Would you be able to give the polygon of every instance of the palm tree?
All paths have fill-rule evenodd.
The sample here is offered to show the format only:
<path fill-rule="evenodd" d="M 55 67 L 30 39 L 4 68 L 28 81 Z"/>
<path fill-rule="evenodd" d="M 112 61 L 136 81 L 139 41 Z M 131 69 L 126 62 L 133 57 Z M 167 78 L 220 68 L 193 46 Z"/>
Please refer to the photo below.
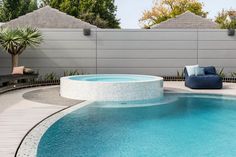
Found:
<path fill-rule="evenodd" d="M 18 66 L 18 58 L 20 54 L 22 54 L 27 47 L 35 47 L 39 45 L 42 41 L 42 35 L 40 31 L 38 29 L 34 28 L 26 27 L 28 28 L 19 28 L 13 29 L 5 28 L 0 31 L 0 45 L 3 49 L 6 52 L 12 55 L 12 68 Z"/>

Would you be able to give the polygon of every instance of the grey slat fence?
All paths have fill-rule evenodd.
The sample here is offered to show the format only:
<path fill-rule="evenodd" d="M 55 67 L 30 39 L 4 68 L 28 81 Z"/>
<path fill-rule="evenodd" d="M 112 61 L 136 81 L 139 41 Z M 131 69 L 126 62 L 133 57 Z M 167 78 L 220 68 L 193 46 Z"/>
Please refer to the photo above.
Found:
<path fill-rule="evenodd" d="M 90 36 L 84 36 L 82 29 L 41 29 L 44 37 L 44 41 L 39 48 L 29 48 L 20 58 L 20 64 L 38 70 L 41 75 L 52 72 L 62 75 L 65 70 L 72 70 L 77 69 L 81 72 L 86 73 L 124 73 L 147 74 L 166 76 L 175 76 L 177 72 L 182 70 L 185 65 L 198 64 L 203 66 L 210 65 L 214 65 L 219 69 L 224 68 L 227 73 L 236 72 L 236 36 L 231 37 L 227 35 L 227 30 L 169 30 L 120 29 L 122 30 L 109 29 L 93 29 Z M 9 54 L 0 53 L 0 74 L 6 74 L 10 72 L 11 60 Z"/>

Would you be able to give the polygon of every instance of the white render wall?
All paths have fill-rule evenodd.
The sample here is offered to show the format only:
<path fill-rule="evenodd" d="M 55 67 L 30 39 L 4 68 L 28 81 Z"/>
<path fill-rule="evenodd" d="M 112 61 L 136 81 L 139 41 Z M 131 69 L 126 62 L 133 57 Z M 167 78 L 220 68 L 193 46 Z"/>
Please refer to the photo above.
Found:
<path fill-rule="evenodd" d="M 220 69 L 224 67 L 225 71 L 230 72 L 236 72 L 236 36 L 231 37 L 227 35 L 227 30 L 153 30 L 131 29 L 123 29 L 119 30 L 111 29 L 104 29 L 92 30 L 91 36 L 84 36 L 82 29 L 41 29 L 44 36 L 44 42 L 40 47 L 35 49 L 31 48 L 26 51 L 20 58 L 20 64 L 39 70 L 40 74 L 55 72 L 61 74 L 66 70 L 78 69 L 84 73 L 123 73 L 144 74 L 148 74 L 164 76 L 176 76 L 177 70 L 181 71 L 185 65 L 194 64 L 199 64 L 203 66 L 209 65 L 213 65 Z M 4 74 L 9 73 L 10 69 L 11 61 L 8 54 L 0 53 L 0 74 Z"/>

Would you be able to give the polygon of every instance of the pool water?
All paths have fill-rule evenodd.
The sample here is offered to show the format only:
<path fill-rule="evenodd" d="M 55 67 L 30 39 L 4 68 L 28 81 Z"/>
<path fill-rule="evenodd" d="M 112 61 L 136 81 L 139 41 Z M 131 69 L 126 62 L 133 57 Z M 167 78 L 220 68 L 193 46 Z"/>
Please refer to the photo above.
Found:
<path fill-rule="evenodd" d="M 149 81 L 157 78 L 153 76 L 143 75 L 137 75 L 121 74 L 100 74 L 98 75 L 79 75 L 70 77 L 71 80 L 83 81 L 96 82 L 130 82 L 145 81 Z"/>
<path fill-rule="evenodd" d="M 164 157 L 201 157 L 205 156 L 214 157 L 236 157 L 236 98 L 232 97 L 212 95 L 180 94 L 169 93 L 162 99 L 155 99 L 148 101 L 144 101 L 114 102 L 96 102 L 75 111 L 67 115 L 53 124 L 46 132 L 43 136 L 38 146 L 37 157 Z"/>

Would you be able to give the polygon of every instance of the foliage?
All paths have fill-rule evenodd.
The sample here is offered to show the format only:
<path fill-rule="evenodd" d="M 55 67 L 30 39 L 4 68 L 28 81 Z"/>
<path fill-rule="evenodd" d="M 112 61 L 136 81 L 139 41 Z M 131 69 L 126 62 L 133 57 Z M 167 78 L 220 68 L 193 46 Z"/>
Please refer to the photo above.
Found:
<path fill-rule="evenodd" d="M 225 30 L 225 24 L 224 26 L 227 17 L 228 15 L 228 11 L 223 9 L 221 12 L 220 11 L 216 17 L 215 22 L 219 24 L 223 30 L 224 28 Z"/>
<path fill-rule="evenodd" d="M 43 0 L 41 6 L 43 6 L 50 5 L 50 6 L 66 13 L 75 17 L 78 17 L 79 15 L 80 4 L 80 0 Z"/>
<path fill-rule="evenodd" d="M 50 72 L 52 73 L 48 73 L 41 77 L 43 78 L 40 78 L 44 81 L 54 81 L 59 80 L 60 76 L 59 78 L 60 75 L 59 75 L 54 72 Z M 81 73 L 77 70 L 65 70 L 63 74 L 63 76 L 68 76 L 79 75 L 83 75 L 83 73 Z"/>
<path fill-rule="evenodd" d="M 64 75 L 62 76 L 69 76 L 76 75 L 80 75 L 79 71 L 77 70 L 66 70 L 65 72 L 64 70 Z"/>
<path fill-rule="evenodd" d="M 236 29 L 236 20 L 232 20 L 231 22 L 225 22 L 224 24 L 224 28 L 229 29 Z"/>
<path fill-rule="evenodd" d="M 45 74 L 44 78 L 42 79 L 45 81 L 54 81 L 59 79 L 58 75 L 56 73 L 52 72 L 50 73 Z"/>
<path fill-rule="evenodd" d="M 215 22 L 219 24 L 222 29 L 231 29 L 229 28 L 235 29 L 236 27 L 236 20 L 231 21 L 227 21 L 227 18 L 230 12 L 234 11 L 232 10 L 224 10 L 224 8 L 221 12 L 220 11 L 216 17 L 216 18 Z"/>
<path fill-rule="evenodd" d="M 226 76 L 226 74 L 224 72 L 224 68 L 223 68 L 218 71 L 217 72 L 217 73 L 220 77 L 225 78 Z"/>
<path fill-rule="evenodd" d="M 114 3 L 114 0 L 105 0 L 101 1 L 89 0 L 79 0 L 81 1 L 75 0 L 43 0 L 42 6 L 43 5 L 50 5 L 50 6 L 68 14 L 95 25 L 101 28 L 120 28 L 119 25 L 119 21 L 116 17 L 115 11 L 116 13 L 117 9 L 117 8 Z"/>
<path fill-rule="evenodd" d="M 184 77 L 184 70 L 180 71 L 177 71 L 177 77 L 182 77 L 180 78 Z"/>
<path fill-rule="evenodd" d="M 87 13 L 89 12 L 94 14 L 94 17 L 98 18 L 97 17 L 97 16 L 101 18 L 102 20 L 107 21 L 107 28 L 120 28 L 119 25 L 119 21 L 120 20 L 116 19 L 116 15 L 115 12 L 117 11 L 117 7 L 114 5 L 115 1 L 113 0 L 93 1 L 95 0 L 81 0 L 80 3 L 81 3 L 80 6 L 81 14 Z"/>
<path fill-rule="evenodd" d="M 5 22 L 16 18 L 37 9 L 37 0 L 3 0 L 3 4 L 0 8 L 0 20 L 1 22 Z"/>
<path fill-rule="evenodd" d="M 149 28 L 154 25 L 160 23 L 183 13 L 187 11 L 190 11 L 196 14 L 197 15 L 204 17 L 206 17 L 208 13 L 204 11 L 203 10 L 203 6 L 205 5 L 197 0 L 156 0 L 155 2 L 154 0 L 154 5 L 152 9 L 150 10 L 145 10 L 140 20 L 141 25 L 145 28 Z"/>
<path fill-rule="evenodd" d="M 34 28 L 26 27 L 28 28 L 23 28 L 11 29 L 5 28 L 0 31 L 0 45 L 3 49 L 6 52 L 12 55 L 12 69 L 14 66 L 18 66 L 18 56 L 23 53 L 24 50 L 28 47 L 35 47 L 39 45 L 42 41 L 42 36 L 39 30 Z"/>
<path fill-rule="evenodd" d="M 108 26 L 108 21 L 102 19 L 99 15 L 95 16 L 95 14 L 90 12 L 85 12 L 87 13 L 82 13 L 79 17 L 80 19 L 89 23 L 93 25 L 95 25 L 99 27 L 100 28 L 107 28 Z"/>
<path fill-rule="evenodd" d="M 28 28 L 23 28 L 11 29 L 5 28 L 1 30 L 0 35 L 0 44 L 3 49 L 7 52 L 13 55 L 19 55 L 29 46 L 33 46 L 33 47 L 37 46 L 41 43 L 42 39 L 42 36 L 39 30 L 35 28 L 26 27 Z"/>
<path fill-rule="evenodd" d="M 232 72 L 231 75 L 231 77 L 235 78 L 236 76 L 236 72 Z"/>

